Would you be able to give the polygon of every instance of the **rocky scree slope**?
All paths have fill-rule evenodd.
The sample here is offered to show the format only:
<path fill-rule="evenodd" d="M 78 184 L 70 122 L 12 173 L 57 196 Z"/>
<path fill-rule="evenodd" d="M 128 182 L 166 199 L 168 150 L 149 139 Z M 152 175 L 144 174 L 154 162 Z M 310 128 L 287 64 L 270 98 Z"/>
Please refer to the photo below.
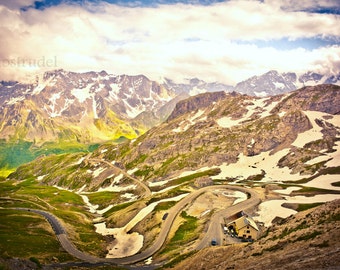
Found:
<path fill-rule="evenodd" d="M 248 157 L 255 156 L 265 152 L 272 154 L 283 149 L 288 149 L 287 154 L 279 160 L 277 166 L 282 167 L 288 166 L 294 173 L 312 174 L 319 170 L 322 164 L 306 165 L 307 161 L 324 154 L 333 152 L 339 137 L 339 125 L 332 123 L 333 116 L 339 112 L 340 106 L 340 87 L 332 85 L 321 85 L 313 87 L 306 87 L 288 94 L 265 98 L 258 98 L 235 93 L 225 94 L 220 93 L 204 94 L 179 103 L 167 122 L 157 126 L 135 140 L 115 148 L 106 147 L 101 148 L 93 155 L 108 160 L 113 160 L 128 169 L 136 169 L 135 174 L 151 181 L 174 177 L 184 171 L 193 171 L 237 162 L 241 155 Z M 299 135 L 316 128 L 320 129 L 321 136 L 306 140 L 306 145 L 292 145 Z M 309 115 L 307 111 L 316 111 L 324 113 L 314 118 Z M 263 170 L 263 178 L 266 172 Z"/>
<path fill-rule="evenodd" d="M 278 224 L 271 226 L 262 238 L 251 244 L 238 244 L 225 247 L 218 247 L 208 248 L 200 251 L 196 254 L 183 261 L 171 269 L 236 269 L 286 269 L 284 270 L 327 269 L 332 270 L 339 269 L 340 261 L 339 253 L 340 253 L 340 218 L 340 200 L 336 200 L 314 208 L 304 211 L 283 220 Z"/>

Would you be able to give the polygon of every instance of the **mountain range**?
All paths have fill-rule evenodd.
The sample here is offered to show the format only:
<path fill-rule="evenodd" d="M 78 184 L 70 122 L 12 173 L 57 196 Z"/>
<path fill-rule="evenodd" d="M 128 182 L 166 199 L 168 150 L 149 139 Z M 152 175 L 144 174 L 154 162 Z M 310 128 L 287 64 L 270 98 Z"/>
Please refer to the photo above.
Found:
<path fill-rule="evenodd" d="M 276 71 L 271 71 L 260 76 L 256 76 L 232 86 L 219 83 L 207 83 L 198 79 L 187 80 L 183 83 L 176 83 L 169 79 L 164 79 L 160 82 L 151 81 L 146 76 L 110 75 L 104 71 L 96 72 L 77 73 L 60 70 L 55 70 L 36 77 L 35 82 L 28 84 L 17 82 L 0 82 L 0 148 L 4 154 L 0 158 L 0 167 L 15 167 L 41 154 L 52 152 L 57 153 L 88 149 L 88 145 L 125 138 L 132 139 L 144 133 L 152 127 L 158 125 L 168 119 L 175 107 L 180 101 L 200 93 L 211 92 L 231 93 L 236 92 L 253 96 L 270 96 L 291 91 L 302 85 L 315 85 L 321 83 L 327 83 L 340 84 L 340 73 L 336 76 L 329 76 L 311 72 L 298 76 L 294 73 L 285 73 L 281 74 Z M 18 151 L 22 154 L 15 156 Z M 12 150 L 8 150 L 9 145 Z"/>
<path fill-rule="evenodd" d="M 141 252 L 147 251 L 152 247 L 165 224 L 171 224 L 171 232 L 159 251 L 152 254 L 151 268 L 169 263 L 178 265 L 176 269 L 205 269 L 213 267 L 217 269 L 261 269 L 273 266 L 279 269 L 333 269 L 339 262 L 338 254 L 339 246 L 335 236 L 339 235 L 339 200 L 328 203 L 312 211 L 290 216 L 286 214 L 287 209 L 309 208 L 339 198 L 340 86 L 332 84 L 321 84 L 313 86 L 307 86 L 285 93 L 262 97 L 227 91 L 207 92 L 185 98 L 174 103 L 165 120 L 150 128 L 136 138 L 119 143 L 105 142 L 92 151 L 42 156 L 19 167 L 0 183 L 3 187 L 3 205 L 10 208 L 6 218 L 7 224 L 13 224 L 14 205 L 34 207 L 52 211 L 66 223 L 71 238 L 83 251 L 88 246 L 99 245 L 92 248 L 103 257 L 109 252 L 136 246 L 139 242 L 131 237 L 142 236 Z M 262 237 L 253 243 L 241 243 L 195 250 L 208 234 L 211 223 L 222 231 L 209 235 L 209 239 L 223 232 L 221 224 L 211 221 L 224 209 L 229 208 L 225 201 L 229 199 L 239 206 L 232 190 L 225 189 L 226 184 L 230 187 L 244 187 L 244 208 L 251 201 L 259 201 L 248 209 L 257 221 L 261 230 Z M 100 223 L 108 230 L 123 229 L 124 233 L 105 235 L 106 241 L 87 237 Z M 25 249 L 45 263 L 51 263 L 50 258 L 61 250 L 52 251 L 45 257 L 30 247 Z M 7 226 L 4 243 L 16 250 L 5 257 L 14 257 L 21 248 L 14 245 Z M 95 98 L 91 97 L 85 112 L 91 112 Z M 169 221 L 172 211 L 178 210 L 176 220 Z M 138 117 L 131 118 L 125 110 L 125 118 L 135 122 Z M 186 197 L 190 202 L 181 200 L 177 203 L 170 200 Z M 235 237 L 221 236 L 226 238 L 233 243 Z M 43 218 L 36 226 L 42 227 Z M 177 93 L 173 89 L 166 93 Z M 147 267 L 144 260 L 139 263 Z M 188 259 L 178 264 L 184 257 Z"/>
<path fill-rule="evenodd" d="M 307 87 L 285 94 L 262 98 L 234 93 L 217 92 L 200 94 L 178 102 L 168 120 L 152 128 L 136 139 L 127 141 L 118 145 L 109 143 L 102 145 L 90 155 L 91 159 L 105 160 L 126 171 L 132 170 L 132 174 L 152 183 L 192 173 L 205 171 L 214 175 L 218 178 L 228 177 L 231 181 L 261 180 L 266 181 L 294 180 L 317 175 L 327 170 L 326 162 L 336 158 L 338 151 L 340 100 L 340 86 L 332 85 L 320 85 Z M 74 189 L 82 189 L 92 191 L 111 185 L 120 172 L 105 171 L 108 168 L 98 168 L 77 155 L 73 161 L 67 159 L 58 161 L 58 166 L 53 166 L 50 159 L 41 159 L 20 169 L 12 176 L 16 179 L 25 179 L 28 175 L 43 176 L 43 183 Z M 68 175 L 64 170 L 70 166 L 77 169 Z M 98 170 L 102 173 L 91 173 Z M 49 168 L 48 172 L 41 168 Z"/>

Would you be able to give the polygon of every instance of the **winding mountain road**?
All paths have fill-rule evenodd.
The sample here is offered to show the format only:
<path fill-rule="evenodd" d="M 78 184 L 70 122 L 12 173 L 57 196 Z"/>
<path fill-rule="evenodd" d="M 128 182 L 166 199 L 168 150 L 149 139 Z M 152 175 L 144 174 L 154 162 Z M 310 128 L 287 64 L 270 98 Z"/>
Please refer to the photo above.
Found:
<path fill-rule="evenodd" d="M 51 225 L 55 233 L 63 248 L 71 255 L 81 260 L 93 263 L 100 262 L 108 262 L 112 264 L 123 265 L 132 264 L 147 259 L 160 249 L 164 243 L 169 233 L 175 219 L 182 209 L 203 193 L 210 190 L 223 188 L 231 190 L 237 190 L 249 194 L 250 198 L 237 204 L 217 212 L 213 215 L 209 224 L 209 227 L 203 239 L 197 244 L 196 249 L 201 249 L 210 245 L 211 238 L 217 238 L 219 242 L 217 243 L 221 243 L 221 236 L 219 236 L 217 232 L 222 234 L 221 225 L 223 221 L 223 217 L 229 216 L 242 210 L 246 210 L 254 207 L 261 202 L 260 201 L 258 194 L 254 191 L 248 188 L 228 185 L 215 185 L 202 188 L 189 194 L 181 200 L 173 207 L 169 210 L 167 218 L 162 224 L 160 233 L 152 245 L 148 248 L 141 252 L 131 256 L 122 258 L 99 258 L 78 250 L 72 243 L 67 236 L 66 231 L 60 223 L 57 217 L 47 211 L 25 208 L 14 208 L 17 210 L 27 211 L 39 214 L 45 217 Z"/>

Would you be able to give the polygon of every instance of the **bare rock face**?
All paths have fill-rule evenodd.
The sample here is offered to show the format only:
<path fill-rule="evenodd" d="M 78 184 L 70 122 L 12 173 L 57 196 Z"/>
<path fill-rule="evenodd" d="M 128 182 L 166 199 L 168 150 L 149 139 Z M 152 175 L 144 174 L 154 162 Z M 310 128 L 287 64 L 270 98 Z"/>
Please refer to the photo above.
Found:
<path fill-rule="evenodd" d="M 216 92 L 212 93 L 207 93 L 198 95 L 182 101 L 178 102 L 175 107 L 171 115 L 169 116 L 168 121 L 170 121 L 175 118 L 186 113 L 196 110 L 205 108 L 211 104 L 212 103 L 222 99 L 226 97 L 226 93 L 224 92 Z"/>
<path fill-rule="evenodd" d="M 272 95 L 279 94 L 295 90 L 296 88 L 297 75 L 294 73 L 285 73 L 281 74 L 274 70 L 272 70 L 260 76 L 254 76 L 246 80 L 239 83 L 235 86 L 235 91 L 250 95 L 259 95 L 257 96 L 266 95 Z"/>
<path fill-rule="evenodd" d="M 285 99 L 277 106 L 274 108 L 273 113 L 281 109 L 289 110 L 294 109 L 317 111 L 324 112 L 335 115 L 340 113 L 340 91 L 339 93 L 340 86 L 334 85 L 329 85 L 321 85 L 306 87 L 294 92 Z"/>

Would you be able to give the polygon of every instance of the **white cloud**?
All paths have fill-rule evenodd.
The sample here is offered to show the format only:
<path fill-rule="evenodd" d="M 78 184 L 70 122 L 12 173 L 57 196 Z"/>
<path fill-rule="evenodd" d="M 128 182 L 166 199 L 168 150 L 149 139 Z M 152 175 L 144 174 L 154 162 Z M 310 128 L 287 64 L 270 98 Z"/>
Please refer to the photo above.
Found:
<path fill-rule="evenodd" d="M 302 71 L 312 69 L 339 71 L 340 46 L 336 45 L 310 50 L 299 48 L 288 50 L 268 47 L 260 48 L 255 45 L 255 41 L 287 38 L 292 40 L 300 38 L 318 37 L 323 36 L 340 37 L 339 16 L 333 15 L 291 11 L 282 7 L 292 6 L 289 1 L 270 1 L 262 3 L 257 1 L 229 1 L 208 6 L 188 5 L 181 4 L 173 5 L 160 5 L 156 7 L 136 7 L 132 8 L 104 3 L 83 7 L 65 4 L 48 8 L 42 11 L 33 9 L 23 12 L 4 6 L 0 7 L 0 73 L 3 79 L 18 79 L 28 72 L 33 71 L 60 68 L 76 71 L 103 70 L 116 74 L 144 74 L 156 80 L 162 75 L 178 80 L 184 77 L 199 77 L 208 81 L 216 80 L 227 83 L 234 83 L 247 77 L 274 69 L 281 71 Z M 20 59 L 35 60 L 45 59 L 45 65 L 20 65 Z M 46 65 L 46 60 L 51 60 L 52 65 Z M 238 42 L 247 40 L 247 44 Z M 10 59 L 12 64 L 7 64 Z"/>
<path fill-rule="evenodd" d="M 6 6 L 7 8 L 11 9 L 16 10 L 22 7 L 25 7 L 30 6 L 34 4 L 35 0 L 4 0 L 0 0 L 0 5 Z"/>

